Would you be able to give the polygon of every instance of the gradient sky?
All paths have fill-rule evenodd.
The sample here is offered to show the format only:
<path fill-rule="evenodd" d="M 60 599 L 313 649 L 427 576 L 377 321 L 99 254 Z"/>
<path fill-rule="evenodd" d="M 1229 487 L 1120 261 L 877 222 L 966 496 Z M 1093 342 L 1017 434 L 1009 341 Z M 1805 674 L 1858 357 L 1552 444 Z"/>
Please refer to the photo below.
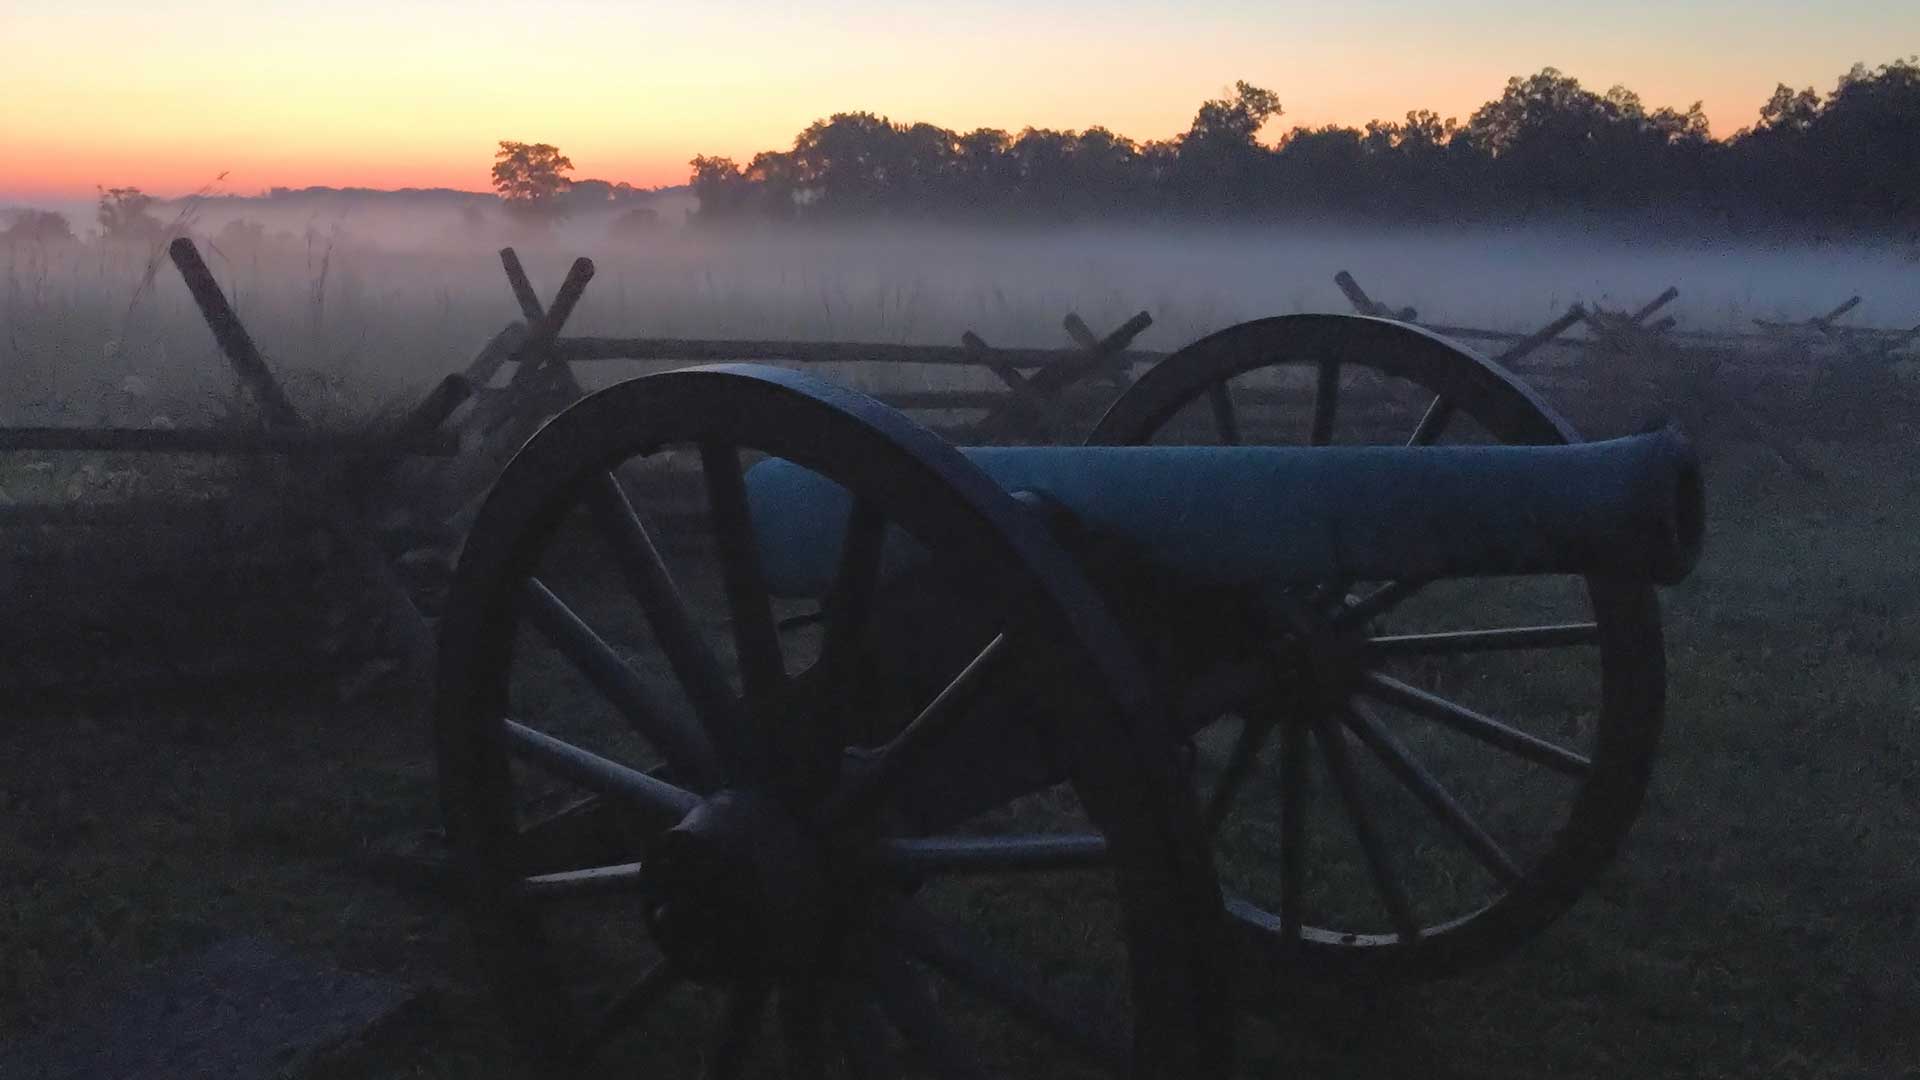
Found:
<path fill-rule="evenodd" d="M 1358 123 L 1423 107 L 1462 118 L 1501 90 L 1507 77 L 1554 65 L 1598 91 L 1622 82 L 1652 105 L 1703 102 L 1717 135 L 1748 125 L 1777 82 L 1828 90 L 1853 61 L 1875 65 L 1920 51 L 1920 1 L 1868 0 L 1652 3 L 1641 0 L 1458 0 L 1445 4 L 1199 0 L 1186 4 L 956 0 L 926 6 L 858 0 L 793 5 L 706 0 L 672 3 L 349 0 L 310 5 L 258 0 L 103 2 L 99 0 L 0 0 L 0 194 L 16 200 L 90 195 L 96 183 L 177 196 L 228 172 L 222 191 L 246 194 L 277 185 L 485 187 L 497 139 L 555 142 L 577 164 L 575 174 L 651 186 L 684 182 L 690 156 L 784 149 L 805 124 L 834 112 L 861 109 L 955 128 L 1104 125 L 1143 141 L 1184 131 L 1198 104 L 1242 78 L 1277 92 L 1287 112 L 1268 138 L 1295 124 Z"/>

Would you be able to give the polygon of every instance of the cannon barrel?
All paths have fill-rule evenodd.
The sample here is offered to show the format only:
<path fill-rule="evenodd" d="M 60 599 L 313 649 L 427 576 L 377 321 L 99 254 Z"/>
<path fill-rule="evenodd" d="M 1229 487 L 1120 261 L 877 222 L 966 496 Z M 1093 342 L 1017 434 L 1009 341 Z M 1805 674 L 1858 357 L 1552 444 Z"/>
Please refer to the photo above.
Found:
<path fill-rule="evenodd" d="M 1703 529 L 1703 498 L 1697 457 L 1687 439 L 1671 428 L 1639 436 L 1560 446 L 1336 447 L 973 447 L 962 451 L 1008 492 L 1035 494 L 1063 509 L 1098 535 L 1124 539 L 1156 563 L 1197 584 L 1226 585 L 1566 573 L 1620 577 L 1671 585 L 1684 578 L 1698 558 Z M 816 473 L 778 459 L 760 462 L 747 475 L 748 497 L 763 569 L 776 594 L 821 596 L 834 578 L 849 508 L 846 492 Z M 885 548 L 889 566 L 912 560 L 918 544 L 896 532 Z"/>

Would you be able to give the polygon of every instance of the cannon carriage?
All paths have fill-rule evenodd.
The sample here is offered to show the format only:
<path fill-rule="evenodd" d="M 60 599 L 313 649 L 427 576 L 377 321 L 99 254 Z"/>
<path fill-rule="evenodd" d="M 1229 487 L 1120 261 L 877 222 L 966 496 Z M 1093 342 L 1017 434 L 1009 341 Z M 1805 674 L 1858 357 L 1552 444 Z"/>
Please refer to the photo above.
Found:
<path fill-rule="evenodd" d="M 1664 677 L 1656 585 L 1679 581 L 1697 557 L 1702 529 L 1699 471 L 1685 442 L 1669 431 L 1590 445 L 1511 374 L 1429 333 L 1377 319 L 1294 315 L 1235 326 L 1170 355 L 1121 394 L 1082 446 L 962 450 L 866 396 L 784 369 L 735 364 L 647 375 L 584 397 L 531 436 L 479 506 L 443 607 L 435 711 L 442 797 L 485 967 L 512 1020 L 559 1062 L 639 1051 L 657 1068 L 727 1076 L 784 1067 L 790 1075 L 1214 1075 L 1229 1069 L 1235 1010 L 1266 1007 L 1288 979 L 1432 977 L 1488 961 L 1537 934 L 1579 897 L 1616 851 L 1638 811 L 1662 725 Z"/>

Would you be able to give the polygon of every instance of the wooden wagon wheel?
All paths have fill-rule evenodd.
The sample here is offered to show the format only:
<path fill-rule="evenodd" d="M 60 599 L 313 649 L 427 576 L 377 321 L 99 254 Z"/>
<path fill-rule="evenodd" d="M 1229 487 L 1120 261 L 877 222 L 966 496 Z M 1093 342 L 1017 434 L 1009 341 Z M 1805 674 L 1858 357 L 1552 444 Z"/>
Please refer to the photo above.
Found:
<path fill-rule="evenodd" d="M 1142 672 L 1089 584 L 1035 517 L 935 436 L 872 399 L 787 370 L 734 364 L 641 377 L 589 396 L 556 417 L 510 463 L 481 510 L 449 591 L 439 663 L 436 718 L 443 813 L 464 867 L 481 961 L 508 1013 L 547 1053 L 577 1062 L 637 1051 L 659 1072 L 757 1073 L 763 1026 L 778 1033 L 789 1076 L 980 1075 L 1075 1068 L 1165 1077 L 1222 1073 L 1231 1041 L 1215 965 L 1225 921 L 1196 817 Z M 992 616 L 935 697 L 891 701 L 855 648 L 872 606 L 880 552 L 909 536 Z M 775 629 L 788 601 L 768 596 L 743 474 L 764 454 L 819 472 L 853 494 L 843 554 L 811 642 Z M 1069 687 L 1047 730 L 988 731 L 977 698 L 1025 692 L 1030 680 Z M 1019 766 L 1060 771 L 1072 784 L 1008 798 L 1030 783 Z"/>
<path fill-rule="evenodd" d="M 1329 582 L 1274 598 L 1267 633 L 1272 677 L 1206 704 L 1205 676 L 1194 680 L 1197 776 L 1238 936 L 1271 964 L 1324 966 L 1336 973 L 1427 977 L 1489 961 L 1543 929 L 1576 899 L 1612 858 L 1640 808 L 1664 717 L 1664 657 L 1657 599 L 1648 585 L 1565 577 L 1433 582 Z M 1506 370 L 1435 335 L 1391 321 L 1303 314 L 1242 323 L 1178 351 L 1137 381 L 1100 422 L 1088 441 L 1099 444 L 1190 443 L 1424 444 L 1447 440 L 1549 445 L 1579 440 L 1571 426 Z"/>

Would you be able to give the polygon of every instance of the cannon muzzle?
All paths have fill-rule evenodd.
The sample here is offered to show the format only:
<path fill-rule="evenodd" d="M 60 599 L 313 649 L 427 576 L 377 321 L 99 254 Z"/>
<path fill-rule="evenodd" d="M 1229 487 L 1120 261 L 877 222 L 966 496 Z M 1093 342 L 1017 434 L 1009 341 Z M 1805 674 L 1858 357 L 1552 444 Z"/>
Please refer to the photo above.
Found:
<path fill-rule="evenodd" d="M 1021 447 L 965 449 L 964 453 L 1008 492 L 1031 492 L 1067 511 L 1092 532 L 1130 542 L 1153 562 L 1197 584 L 1230 585 L 1575 573 L 1674 585 L 1688 574 L 1698 558 L 1705 520 L 1698 458 L 1683 435 L 1671 428 L 1650 434 L 1565 446 L 1331 447 Z M 834 577 L 849 509 L 847 494 L 830 480 L 783 460 L 768 460 L 750 470 L 746 482 L 759 552 L 771 587 L 782 596 L 822 596 Z M 898 533 L 886 545 L 889 566 L 914 560 L 919 545 Z"/>

